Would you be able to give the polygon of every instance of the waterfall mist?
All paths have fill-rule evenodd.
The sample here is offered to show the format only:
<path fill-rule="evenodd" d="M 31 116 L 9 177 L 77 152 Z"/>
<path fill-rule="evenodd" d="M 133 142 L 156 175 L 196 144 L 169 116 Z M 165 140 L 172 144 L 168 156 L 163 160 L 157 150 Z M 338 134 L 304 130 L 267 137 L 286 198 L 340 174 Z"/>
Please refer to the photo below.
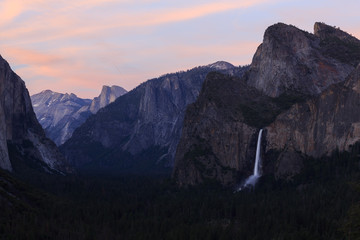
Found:
<path fill-rule="evenodd" d="M 246 179 L 244 183 L 237 191 L 241 191 L 242 189 L 250 187 L 254 187 L 258 180 L 261 176 L 260 170 L 261 160 L 261 143 L 262 133 L 263 129 L 260 129 L 257 142 L 256 154 L 255 158 L 255 162 L 254 167 L 253 174 Z"/>

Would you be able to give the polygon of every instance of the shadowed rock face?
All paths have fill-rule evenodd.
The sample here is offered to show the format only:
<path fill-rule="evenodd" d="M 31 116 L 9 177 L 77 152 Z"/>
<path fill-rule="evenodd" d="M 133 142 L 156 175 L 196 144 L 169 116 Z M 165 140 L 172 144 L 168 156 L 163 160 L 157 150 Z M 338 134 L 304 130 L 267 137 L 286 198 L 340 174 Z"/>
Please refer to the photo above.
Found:
<path fill-rule="evenodd" d="M 248 84 L 262 91 L 266 94 L 272 97 L 277 97 L 288 91 L 297 92 L 309 95 L 317 95 L 332 84 L 343 81 L 353 69 L 356 65 L 359 55 L 350 56 L 347 52 L 352 52 L 354 48 L 360 49 L 360 41 L 352 37 L 348 34 L 340 30 L 318 23 L 315 24 L 315 34 L 311 34 L 298 29 L 294 26 L 278 23 L 268 28 L 265 32 L 263 42 L 258 48 L 254 56 L 249 73 Z"/>
<path fill-rule="evenodd" d="M 303 155 L 317 157 L 330 154 L 335 149 L 342 151 L 360 139 L 359 108 L 360 71 L 356 64 L 360 62 L 360 45 L 358 40 L 344 32 L 321 23 L 316 23 L 314 35 L 284 24 L 277 24 L 268 28 L 265 33 L 264 42 L 259 46 L 249 70 L 241 80 L 219 75 L 209 75 L 196 102 L 188 107 L 185 118 L 183 130 L 176 154 L 173 176 L 179 185 L 194 185 L 210 179 L 218 181 L 225 185 L 234 184 L 250 175 L 254 163 L 257 135 L 260 128 L 264 128 L 262 144 L 263 164 L 263 171 L 274 175 L 278 178 L 290 179 L 301 171 Z"/>
<path fill-rule="evenodd" d="M 103 86 L 102 90 L 100 95 L 92 100 L 79 98 L 74 94 L 65 94 L 54 92 L 50 90 L 46 90 L 31 96 L 32 104 L 38 120 L 44 129 L 47 136 L 51 139 L 58 145 L 62 144 L 71 137 L 74 130 L 82 124 L 91 115 L 97 112 L 101 108 L 114 101 L 118 97 L 126 93 L 126 90 L 117 86 L 108 87 L 110 86 Z"/>
<path fill-rule="evenodd" d="M 13 146 L 20 155 L 25 155 L 30 158 L 41 163 L 42 167 L 50 170 L 67 171 L 65 160 L 51 140 L 47 139 L 41 126 L 38 122 L 33 111 L 30 98 L 24 82 L 11 69 L 8 63 L 0 56 L 0 143 L 0 167 L 7 170 L 12 170 L 11 158 L 9 156 L 9 145 Z"/>
<path fill-rule="evenodd" d="M 296 152 L 300 152 L 307 155 L 315 157 L 320 157 L 323 155 L 328 155 L 337 148 L 340 151 L 345 151 L 349 149 L 349 146 L 360 140 L 360 64 L 345 82 L 333 85 L 316 98 L 312 98 L 303 103 L 296 104 L 289 110 L 279 115 L 275 121 L 266 128 L 267 132 L 267 149 L 274 149 L 281 150 L 289 148 Z"/>
<path fill-rule="evenodd" d="M 270 108 L 271 99 L 256 89 L 247 85 L 242 79 L 213 73 L 208 75 L 198 98 L 196 102 L 187 108 L 183 129 L 180 141 L 177 148 L 173 176 L 180 185 L 195 184 L 201 183 L 206 179 L 215 179 L 225 184 L 232 184 L 237 177 L 237 170 L 244 169 L 251 171 L 247 159 L 254 153 L 254 140 L 257 131 L 256 127 L 246 124 L 246 113 L 247 107 L 261 102 L 267 102 Z"/>
<path fill-rule="evenodd" d="M 61 148 L 65 154 L 75 166 L 80 167 L 90 163 L 112 161 L 112 164 L 125 164 L 126 160 L 132 164 L 137 158 L 147 162 L 148 166 L 153 166 L 157 164 L 163 166 L 172 166 L 175 152 L 180 136 L 185 110 L 187 105 L 194 102 L 198 95 L 203 82 L 207 74 L 212 71 L 221 68 L 221 72 L 237 75 L 241 75 L 244 70 L 222 62 L 211 65 L 192 69 L 188 71 L 165 75 L 156 79 L 149 80 L 125 95 L 118 98 L 115 102 L 104 108 L 85 122 Z"/>

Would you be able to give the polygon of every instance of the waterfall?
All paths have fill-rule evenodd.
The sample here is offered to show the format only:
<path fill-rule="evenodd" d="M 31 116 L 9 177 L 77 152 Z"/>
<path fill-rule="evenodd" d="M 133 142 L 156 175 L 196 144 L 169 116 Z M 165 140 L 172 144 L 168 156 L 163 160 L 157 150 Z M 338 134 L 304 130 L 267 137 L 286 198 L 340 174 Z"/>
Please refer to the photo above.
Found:
<path fill-rule="evenodd" d="M 243 185 L 237 190 L 240 191 L 245 188 L 250 187 L 254 187 L 258 179 L 260 178 L 261 174 L 259 170 L 260 170 L 261 158 L 261 143 L 262 133 L 263 129 L 260 129 L 257 142 L 256 154 L 255 159 L 255 163 L 254 167 L 253 174 L 247 178 Z"/>
<path fill-rule="evenodd" d="M 254 168 L 253 175 L 256 176 L 260 177 L 260 172 L 259 172 L 261 157 L 261 143 L 262 133 L 263 129 L 260 129 L 257 142 L 256 155 L 255 159 L 255 163 Z"/>

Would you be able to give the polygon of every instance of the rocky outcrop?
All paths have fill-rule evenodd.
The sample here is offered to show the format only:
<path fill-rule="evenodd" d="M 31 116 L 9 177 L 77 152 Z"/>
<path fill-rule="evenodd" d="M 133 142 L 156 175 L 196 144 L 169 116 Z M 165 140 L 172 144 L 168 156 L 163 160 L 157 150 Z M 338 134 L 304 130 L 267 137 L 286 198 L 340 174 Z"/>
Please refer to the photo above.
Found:
<path fill-rule="evenodd" d="M 351 44 L 358 44 L 359 40 L 351 35 L 343 31 L 338 28 L 330 26 L 324 23 L 318 22 L 317 21 L 314 25 L 314 35 L 320 38 L 321 41 L 326 41 L 336 39 L 341 40 L 337 42 L 341 44 L 340 45 L 353 43 Z M 342 42 L 344 43 L 340 43 L 340 41 Z M 340 47 L 342 46 L 338 46 L 336 47 Z M 356 54 L 358 53 L 353 53 Z"/>
<path fill-rule="evenodd" d="M 113 85 L 114 86 L 108 87 L 110 86 L 103 86 L 102 90 L 99 96 L 94 98 L 91 103 L 89 109 L 91 113 L 95 114 L 99 109 L 104 107 L 113 102 L 119 97 L 127 93 L 127 91 L 121 87 Z"/>
<path fill-rule="evenodd" d="M 255 87 L 271 97 L 277 97 L 284 93 L 290 91 L 308 95 L 316 95 L 320 93 L 332 84 L 340 82 L 344 80 L 354 68 L 360 56 L 354 53 L 354 49 L 360 49 L 360 41 L 348 34 L 342 31 L 320 23 L 315 23 L 315 34 L 311 34 L 298 29 L 294 26 L 278 23 L 268 28 L 265 32 L 263 42 L 258 48 L 254 56 L 248 75 L 248 84 Z"/>
<path fill-rule="evenodd" d="M 315 34 L 310 34 L 285 24 L 277 24 L 268 28 L 265 33 L 264 42 L 259 46 L 249 70 L 242 79 L 230 79 L 225 76 L 209 76 L 205 83 L 197 101 L 187 109 L 182 135 L 176 153 L 173 176 L 179 185 L 191 185 L 200 183 L 209 179 L 218 181 L 225 185 L 237 183 L 251 174 L 254 162 L 257 135 L 260 128 L 265 128 L 262 141 L 263 172 L 274 174 L 276 178 L 289 179 L 300 172 L 303 165 L 303 158 L 307 156 L 318 157 L 329 154 L 336 149 L 342 151 L 348 149 L 350 145 L 358 141 L 360 136 L 358 107 L 359 69 L 355 64 L 360 62 L 359 40 L 342 31 L 320 23 L 315 23 Z"/>
<path fill-rule="evenodd" d="M 50 90 L 46 90 L 31 96 L 32 104 L 38 120 L 44 129 L 47 136 L 55 142 L 58 146 L 62 144 L 71 137 L 74 130 L 82 124 L 91 115 L 97 112 L 101 108 L 112 102 L 118 97 L 126 93 L 126 90 L 117 86 L 108 87 L 110 86 L 103 86 L 102 90 L 100 95 L 92 100 L 79 98 L 74 94 L 65 94 L 54 92 Z"/>
<path fill-rule="evenodd" d="M 31 103 L 30 97 L 23 81 L 11 69 L 8 63 L 0 56 L 0 145 L 0 167 L 7 170 L 12 170 L 12 160 L 9 151 L 9 146 L 27 161 L 32 161 L 39 162 L 42 168 L 53 171 L 69 171 L 65 163 L 65 160 L 51 140 L 47 139 L 43 130 L 35 117 Z"/>
<path fill-rule="evenodd" d="M 196 102 L 187 108 L 183 129 L 180 141 L 177 148 L 173 176 L 181 186 L 189 184 L 194 185 L 202 182 L 208 179 L 214 179 L 226 184 L 233 183 L 237 178 L 237 170 L 246 168 L 250 171 L 248 158 L 254 153 L 254 143 L 256 137 L 257 127 L 244 123 L 247 121 L 259 121 L 259 119 L 247 119 L 247 111 L 258 102 L 265 102 L 270 103 L 270 98 L 264 95 L 259 91 L 246 85 L 245 81 L 239 78 L 212 73 L 208 75 L 201 92 Z"/>
<path fill-rule="evenodd" d="M 140 167 L 136 160 L 142 161 L 142 165 L 148 166 L 146 170 L 157 164 L 163 166 L 172 166 L 175 152 L 180 136 L 185 110 L 187 105 L 194 102 L 198 95 L 206 75 L 211 71 L 216 70 L 216 66 L 198 67 L 188 71 L 165 75 L 159 78 L 150 80 L 142 84 L 127 94 L 118 98 L 115 102 L 100 110 L 96 115 L 92 116 L 79 128 L 75 131 L 73 135 L 61 148 L 64 153 L 75 166 L 80 167 L 90 163 L 99 162 L 113 164 L 134 165 L 135 170 Z M 235 67 L 229 64 L 221 71 L 229 74 L 241 75 L 244 69 Z"/>

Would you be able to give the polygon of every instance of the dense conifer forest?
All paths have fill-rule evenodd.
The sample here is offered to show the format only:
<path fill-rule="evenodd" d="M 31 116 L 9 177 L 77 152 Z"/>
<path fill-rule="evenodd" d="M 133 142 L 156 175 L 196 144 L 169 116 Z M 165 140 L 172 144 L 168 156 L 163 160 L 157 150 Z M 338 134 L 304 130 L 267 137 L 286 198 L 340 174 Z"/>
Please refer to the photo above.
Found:
<path fill-rule="evenodd" d="M 270 175 L 263 176 L 255 189 L 234 193 L 234 189 L 222 187 L 210 181 L 200 186 L 181 189 L 166 175 L 152 176 L 131 175 L 113 176 L 100 175 L 84 176 L 78 175 L 66 176 L 45 174 L 32 169 L 21 161 L 14 164 L 18 174 L 12 175 L 4 171 L 0 172 L 1 213 L 0 218 L 0 239 L 188 239 L 334 239 L 360 239 L 360 193 L 359 146 L 355 145 L 350 153 L 335 153 L 330 157 L 319 159 L 307 159 L 302 173 L 289 182 L 277 180 Z"/>

